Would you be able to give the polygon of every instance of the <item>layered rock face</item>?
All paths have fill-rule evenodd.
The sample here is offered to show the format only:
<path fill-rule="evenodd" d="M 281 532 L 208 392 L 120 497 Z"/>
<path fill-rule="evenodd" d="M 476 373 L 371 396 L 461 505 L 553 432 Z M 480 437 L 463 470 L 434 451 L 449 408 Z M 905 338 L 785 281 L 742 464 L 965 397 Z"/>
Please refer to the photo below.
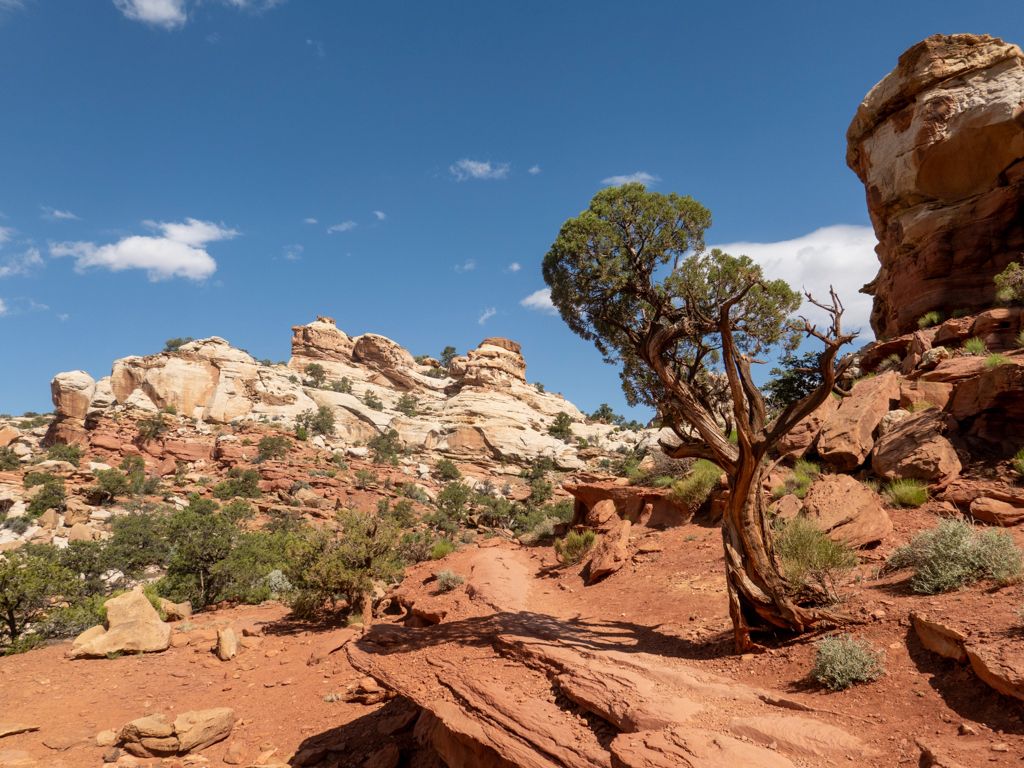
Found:
<path fill-rule="evenodd" d="M 1024 242 L 1024 54 L 1019 47 L 985 35 L 933 35 L 905 52 L 894 69 L 867 94 L 847 132 L 847 163 L 866 186 L 868 209 L 880 244 L 875 248 L 882 266 L 876 278 L 861 290 L 875 297 L 871 325 L 879 338 L 891 338 L 917 329 L 917 319 L 930 310 L 980 310 L 990 308 L 995 298 L 994 276 L 1015 260 L 1020 261 Z"/>

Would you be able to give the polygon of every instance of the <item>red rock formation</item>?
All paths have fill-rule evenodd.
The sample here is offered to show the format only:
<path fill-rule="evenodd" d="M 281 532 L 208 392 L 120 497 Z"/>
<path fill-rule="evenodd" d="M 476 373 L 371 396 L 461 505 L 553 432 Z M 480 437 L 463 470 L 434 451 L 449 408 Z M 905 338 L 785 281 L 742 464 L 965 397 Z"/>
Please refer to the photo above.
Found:
<path fill-rule="evenodd" d="M 988 309 L 996 296 L 992 278 L 1014 260 L 1020 261 L 1024 243 L 1024 54 L 1019 47 L 985 35 L 935 35 L 913 46 L 900 57 L 897 67 L 869 92 L 848 129 L 847 162 L 866 186 L 868 207 L 879 243 L 876 249 L 882 266 L 876 278 L 861 290 L 875 297 L 871 325 L 879 338 L 891 338 L 917 329 L 917 319 L 930 310 Z"/>

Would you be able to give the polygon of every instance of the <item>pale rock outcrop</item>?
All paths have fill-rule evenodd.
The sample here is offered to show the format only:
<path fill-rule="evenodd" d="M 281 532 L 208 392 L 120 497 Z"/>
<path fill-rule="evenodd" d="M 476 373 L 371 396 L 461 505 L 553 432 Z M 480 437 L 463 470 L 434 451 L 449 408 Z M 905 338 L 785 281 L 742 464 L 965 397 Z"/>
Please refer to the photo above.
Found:
<path fill-rule="evenodd" d="M 96 382 L 85 371 L 73 371 L 59 374 L 51 380 L 51 394 L 58 418 L 69 418 L 85 421 L 89 408 L 89 404 L 95 392 Z"/>
<path fill-rule="evenodd" d="M 844 398 L 835 414 L 828 419 L 818 436 L 817 451 L 821 457 L 841 470 L 852 470 L 861 465 L 870 453 L 874 445 L 876 431 L 884 415 L 889 412 L 891 405 L 899 400 L 899 380 L 894 372 L 890 371 L 855 384 L 849 396 Z"/>
<path fill-rule="evenodd" d="M 493 337 L 483 340 L 476 350 L 469 351 L 466 358 L 452 374 L 464 386 L 509 387 L 514 380 L 525 384 L 526 363 L 521 353 L 521 344 L 503 338 Z"/>
<path fill-rule="evenodd" d="M 7 424 L 0 429 L 0 447 L 8 447 L 21 436 L 21 431 Z"/>
<path fill-rule="evenodd" d="M 234 709 L 223 707 L 205 710 L 182 713 L 171 723 L 166 715 L 159 713 L 136 719 L 123 726 L 117 735 L 116 741 L 123 744 L 125 750 L 136 757 L 145 758 L 183 754 L 201 750 L 228 737 L 232 732 L 234 724 Z"/>
<path fill-rule="evenodd" d="M 866 186 L 868 209 L 880 244 L 876 249 L 882 266 L 876 278 L 862 290 L 875 297 L 871 320 L 876 336 L 890 338 L 916 329 L 917 319 L 930 310 L 988 309 L 996 293 L 992 278 L 1018 256 L 1024 243 L 1019 211 L 1024 194 L 1024 54 L 1019 47 L 985 35 L 932 35 L 900 55 L 898 66 L 869 92 L 848 129 L 847 163 Z"/>
<path fill-rule="evenodd" d="M 909 414 L 879 438 L 872 452 L 872 469 L 885 480 L 915 479 L 943 488 L 959 475 L 962 465 L 952 444 L 943 435 L 947 432 L 956 429 L 956 420 L 936 409 L 930 409 L 914 414 Z"/>
<path fill-rule="evenodd" d="M 132 591 L 110 599 L 105 604 L 107 616 L 106 630 L 101 632 L 102 627 L 93 627 L 78 637 L 73 644 L 70 656 L 74 659 L 86 657 L 103 657 L 109 653 L 128 652 L 157 652 L 165 650 L 170 646 L 171 626 L 163 622 L 143 592 L 141 586 Z"/>

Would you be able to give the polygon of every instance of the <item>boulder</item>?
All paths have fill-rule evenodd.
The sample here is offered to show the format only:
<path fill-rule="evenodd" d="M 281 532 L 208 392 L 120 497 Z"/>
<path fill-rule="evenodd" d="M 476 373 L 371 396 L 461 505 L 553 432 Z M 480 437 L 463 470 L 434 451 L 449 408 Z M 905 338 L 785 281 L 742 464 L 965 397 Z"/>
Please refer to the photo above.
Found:
<path fill-rule="evenodd" d="M 671 497 L 671 489 L 660 489 L 631 486 L 615 481 L 593 479 L 583 476 L 580 483 L 565 482 L 562 488 L 575 498 L 573 525 L 590 525 L 587 521 L 592 510 L 602 501 L 611 501 L 618 514 L 635 524 L 653 527 L 673 527 L 684 524 L 690 520 L 695 512 Z M 651 516 L 641 523 L 642 512 L 648 503 L 651 507 Z"/>
<path fill-rule="evenodd" d="M 781 439 L 777 445 L 778 452 L 788 460 L 794 460 L 803 457 L 813 445 L 825 423 L 833 416 L 839 407 L 840 400 L 830 395 L 819 407 L 800 421 L 785 435 Z"/>
<path fill-rule="evenodd" d="M 0 447 L 8 447 L 21 436 L 21 431 L 9 425 L 5 425 L 0 430 Z"/>
<path fill-rule="evenodd" d="M 935 409 L 929 409 L 906 417 L 879 438 L 872 452 L 872 467 L 876 473 L 887 480 L 914 479 L 943 488 L 959 475 L 962 468 L 961 463 L 951 443 L 942 435 L 948 430 L 956 428 L 956 422 L 949 416 Z"/>
<path fill-rule="evenodd" d="M 107 616 L 106 631 L 98 634 L 95 627 L 80 635 L 73 644 L 70 656 L 74 659 L 86 657 L 103 657 L 110 653 L 131 652 L 157 652 L 165 650 L 170 646 L 171 626 L 162 621 L 144 593 L 141 586 L 132 591 L 110 599 L 105 603 Z"/>
<path fill-rule="evenodd" d="M 1004 501 L 982 496 L 975 499 L 970 503 L 970 513 L 974 518 L 983 522 L 1002 527 L 1014 526 L 1024 521 L 1024 504 L 1014 504 Z"/>
<path fill-rule="evenodd" d="M 964 647 L 972 668 L 980 679 L 1000 693 L 1024 701 L 1024 655 L 1021 651 L 1019 642 L 1012 641 L 999 644 L 980 645 L 969 644 Z"/>
<path fill-rule="evenodd" d="M 217 630 L 217 638 L 216 653 L 219 659 L 223 661 L 227 661 L 235 657 L 240 652 L 241 648 L 239 639 L 236 633 L 230 628 L 222 628 Z"/>
<path fill-rule="evenodd" d="M 906 410 L 899 409 L 888 412 L 884 415 L 879 425 L 878 434 L 880 438 L 886 435 L 905 420 L 911 417 L 912 414 Z"/>
<path fill-rule="evenodd" d="M 65 505 L 65 526 L 72 526 L 89 522 L 94 509 L 79 498 L 72 496 L 67 499 Z"/>
<path fill-rule="evenodd" d="M 185 601 L 181 603 L 174 603 L 169 600 L 161 598 L 161 608 L 167 617 L 167 621 L 186 621 L 192 617 L 192 607 L 190 601 Z"/>
<path fill-rule="evenodd" d="M 223 707 L 198 711 L 190 711 L 180 715 L 175 719 L 173 727 L 179 742 L 178 753 L 184 753 L 201 750 L 228 737 L 232 731 L 234 723 L 234 709 Z"/>
<path fill-rule="evenodd" d="M 630 557 L 628 549 L 629 537 L 632 525 L 629 520 L 619 520 L 606 531 L 599 536 L 593 547 L 589 564 L 588 583 L 592 583 L 619 570 L 628 562 Z"/>
<path fill-rule="evenodd" d="M 952 383 L 903 380 L 900 384 L 900 395 L 899 408 L 904 409 L 926 403 L 936 406 L 940 410 L 944 410 L 952 397 L 953 387 Z"/>
<path fill-rule="evenodd" d="M 58 418 L 70 418 L 85 421 L 89 408 L 89 404 L 95 391 L 96 384 L 92 377 L 85 372 L 80 370 L 57 374 L 51 381 L 51 394 Z"/>
<path fill-rule="evenodd" d="M 803 502 L 802 514 L 815 522 L 835 540 L 844 542 L 853 548 L 860 548 L 881 542 L 893 529 L 892 523 L 875 493 L 849 475 L 822 475 L 812 484 Z"/>
<path fill-rule="evenodd" d="M 605 499 L 596 503 L 587 513 L 585 523 L 587 526 L 600 533 L 604 533 L 616 528 L 621 520 L 616 510 L 615 502 L 610 499 Z"/>
<path fill-rule="evenodd" d="M 988 309 L 996 298 L 993 277 L 1019 256 L 1024 240 L 1018 215 L 1024 194 L 1024 137 L 1020 105 L 1024 99 L 1024 55 L 1019 47 L 985 35 L 956 34 L 931 36 L 902 54 L 895 69 L 869 91 L 847 131 L 847 163 L 866 186 L 868 210 L 878 238 L 879 274 L 863 290 L 874 297 L 871 323 L 877 337 L 891 338 L 917 330 L 917 319 L 930 310 Z"/>
<path fill-rule="evenodd" d="M 967 656 L 964 646 L 967 636 L 939 622 L 929 620 L 925 614 L 914 612 L 910 612 L 911 623 L 921 643 L 925 648 L 946 658 L 950 658 L 962 664 L 967 662 Z"/>
<path fill-rule="evenodd" d="M 899 399 L 899 380 L 894 372 L 890 371 L 855 384 L 848 397 L 844 398 L 838 409 L 827 421 L 819 434 L 817 452 L 825 460 L 844 471 L 853 470 L 860 466 L 870 453 L 874 445 L 876 431 L 883 417 Z"/>

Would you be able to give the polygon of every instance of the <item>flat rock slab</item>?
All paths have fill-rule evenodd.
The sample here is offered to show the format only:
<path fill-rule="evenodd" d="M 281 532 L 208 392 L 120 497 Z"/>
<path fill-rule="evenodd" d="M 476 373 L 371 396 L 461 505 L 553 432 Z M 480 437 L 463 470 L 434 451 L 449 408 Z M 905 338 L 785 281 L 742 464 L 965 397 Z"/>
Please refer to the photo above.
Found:
<path fill-rule="evenodd" d="M 617 768 L 735 768 L 742 766 L 765 768 L 795 768 L 794 763 L 778 753 L 727 736 L 685 727 L 679 727 L 668 731 L 648 731 L 632 734 L 621 734 L 612 741 L 610 748 L 615 760 L 613 764 Z"/>
<path fill-rule="evenodd" d="M 807 717 L 753 717 L 749 718 L 735 718 L 729 722 L 729 730 L 735 735 L 764 745 L 772 744 L 782 751 L 797 757 L 866 758 L 879 756 L 880 752 L 868 746 L 858 738 L 841 729 Z"/>
<path fill-rule="evenodd" d="M 0 723 L 0 738 L 12 735 L 35 731 L 39 731 L 39 726 L 19 723 Z"/>
<path fill-rule="evenodd" d="M 26 750 L 0 750 L 0 768 L 30 768 L 39 764 Z"/>

